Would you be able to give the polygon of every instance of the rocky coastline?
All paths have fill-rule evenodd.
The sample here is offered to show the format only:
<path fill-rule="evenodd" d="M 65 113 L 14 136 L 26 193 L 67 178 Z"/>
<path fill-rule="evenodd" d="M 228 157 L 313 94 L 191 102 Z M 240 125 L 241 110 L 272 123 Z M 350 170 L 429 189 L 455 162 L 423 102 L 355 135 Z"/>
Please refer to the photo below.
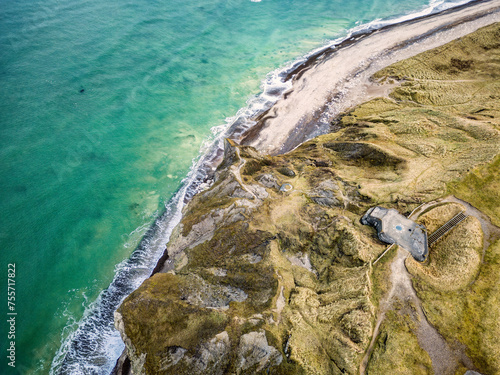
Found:
<path fill-rule="evenodd" d="M 335 96 L 331 89 L 313 98 L 307 85 L 331 85 L 322 70 L 330 62 L 319 59 L 296 75 L 294 89 L 259 121 L 259 129 L 237 141 L 226 139 L 223 158 L 217 169 L 212 186 L 197 194 L 184 208 L 181 223 L 175 228 L 164 253 L 150 277 L 124 301 L 115 314 L 115 323 L 127 348 L 115 367 L 114 374 L 292 374 L 419 373 L 462 374 L 471 370 L 487 374 L 500 374 L 500 347 L 498 343 L 500 309 L 494 306 L 500 295 L 497 285 L 500 263 L 500 215 L 486 198 L 470 196 L 471 185 L 498 195 L 500 140 L 500 23 L 496 23 L 473 32 L 462 23 L 454 26 L 461 37 L 448 43 L 440 36 L 439 46 L 405 60 L 400 54 L 396 62 L 380 70 L 364 69 L 362 75 L 371 86 L 361 85 L 362 91 L 350 90 L 345 96 L 352 98 L 342 113 L 332 115 L 329 132 L 302 143 L 308 114 L 325 111 Z M 415 264 L 400 251 L 390 253 L 375 267 L 372 263 L 386 248 L 372 228 L 361 225 L 360 218 L 371 206 L 380 205 L 407 215 L 420 205 L 453 194 L 489 214 L 491 229 L 488 233 L 473 219 L 464 221 L 459 237 L 453 233 L 430 250 L 428 263 Z M 428 226 L 443 224 L 457 207 L 444 204 L 423 213 L 420 219 Z M 398 262 L 409 271 L 411 298 L 405 299 L 404 288 L 396 294 L 391 265 Z M 422 319 L 449 348 L 441 352 L 421 335 Z M 488 10 L 471 19 L 498 18 L 499 1 L 490 1 Z M 295 123 L 286 124 L 290 107 L 300 102 L 301 112 L 294 112 Z M 448 355 L 447 362 L 439 362 L 439 353 Z M 485 302 L 493 305 L 487 312 L 480 308 Z M 473 9 L 473 5 L 449 14 Z"/>

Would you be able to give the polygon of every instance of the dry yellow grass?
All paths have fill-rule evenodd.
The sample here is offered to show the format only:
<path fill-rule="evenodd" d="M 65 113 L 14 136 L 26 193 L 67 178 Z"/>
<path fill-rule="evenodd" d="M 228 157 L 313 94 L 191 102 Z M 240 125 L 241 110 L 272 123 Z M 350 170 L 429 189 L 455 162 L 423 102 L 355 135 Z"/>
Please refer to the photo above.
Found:
<path fill-rule="evenodd" d="M 500 226 L 500 154 L 493 161 L 493 162 L 479 166 L 473 170 L 461 181 L 454 181 L 448 185 L 449 191 L 457 197 L 467 201 L 487 214 L 495 225 Z"/>
<path fill-rule="evenodd" d="M 483 265 L 475 281 L 458 291 L 444 291 L 436 288 L 419 277 L 415 278 L 414 285 L 430 323 L 434 325 L 438 330 L 452 346 L 458 343 L 465 345 L 467 354 L 481 374 L 500 375 L 500 369 L 500 318 L 500 275 L 498 271 L 500 267 L 500 240 L 498 240 L 487 249 Z"/>
<path fill-rule="evenodd" d="M 500 141 L 498 65 L 500 25 L 495 25 L 472 36 L 388 68 L 380 76 L 410 77 L 390 98 L 371 100 L 339 119 L 339 131 L 321 136 L 304 144 L 285 156 L 265 157 L 250 148 L 234 146 L 217 170 L 217 179 L 211 188 L 198 194 L 185 208 L 181 226 L 176 229 L 167 248 L 185 252 L 184 266 L 174 275 L 158 273 L 127 298 L 120 309 L 128 336 L 140 353 L 147 353 L 145 366 L 149 373 L 158 373 L 167 350 L 178 346 L 188 350 L 186 358 L 168 371 L 178 374 L 194 373 L 188 362 L 202 356 L 199 349 L 215 335 L 225 330 L 232 344 L 230 356 L 235 359 L 238 340 L 247 332 L 264 329 L 269 344 L 282 354 L 283 362 L 271 369 L 277 374 L 309 374 L 356 373 L 370 338 L 376 307 L 381 291 L 373 292 L 373 288 L 387 289 L 388 262 L 382 261 L 374 274 L 369 262 L 385 249 L 371 228 L 360 227 L 359 219 L 369 206 L 380 204 L 408 212 L 420 203 L 444 195 L 449 181 L 463 177 L 479 164 L 489 162 L 498 154 Z M 483 373 L 499 374 L 500 300 L 500 247 L 498 241 L 485 255 L 486 264 L 479 270 L 479 253 L 482 243 L 482 232 L 476 219 L 469 218 L 431 249 L 429 262 L 423 265 L 409 261 L 407 266 L 415 277 L 415 287 L 432 324 L 452 343 L 457 340 L 466 345 L 470 356 Z M 431 371 L 429 356 L 420 348 L 405 311 L 389 313 L 368 366 L 368 372 L 374 374 L 425 374 Z M 472 204 L 492 207 L 489 212 L 498 213 L 498 169 L 487 166 L 485 173 L 471 179 L 471 189 L 460 183 L 457 190 L 478 198 Z M 438 227 L 462 208 L 456 205 L 439 206 L 422 217 L 431 230 Z M 238 364 L 227 357 L 226 372 L 236 373 Z M 278 188 L 284 182 L 292 183 L 293 190 L 283 193 Z M 206 237 L 196 231 L 213 227 Z M 292 264 L 291 259 L 304 259 L 303 265 Z M 233 300 L 227 303 L 227 290 Z M 190 302 L 199 295 L 198 304 Z M 456 82 L 433 82 L 437 79 Z"/>
<path fill-rule="evenodd" d="M 424 264 L 415 261 L 409 257 L 406 262 L 407 268 L 412 275 L 419 277 L 437 289 L 444 291 L 455 291 L 466 287 L 475 277 L 478 271 L 481 259 L 480 255 L 483 243 L 483 234 L 481 228 L 480 222 L 474 217 L 469 216 L 430 249 L 428 262 Z"/>
<path fill-rule="evenodd" d="M 432 373 L 432 363 L 428 353 L 423 350 L 420 346 L 417 338 L 413 330 L 413 324 L 410 318 L 400 311 L 389 311 L 381 327 L 374 350 L 370 358 L 366 372 L 367 375 L 391 374 L 410 375 L 424 375 Z"/>
<path fill-rule="evenodd" d="M 431 234 L 460 212 L 465 211 L 465 207 L 457 203 L 446 203 L 439 206 L 433 208 L 419 216 L 417 221 L 422 224 L 426 227 L 429 235 Z"/>

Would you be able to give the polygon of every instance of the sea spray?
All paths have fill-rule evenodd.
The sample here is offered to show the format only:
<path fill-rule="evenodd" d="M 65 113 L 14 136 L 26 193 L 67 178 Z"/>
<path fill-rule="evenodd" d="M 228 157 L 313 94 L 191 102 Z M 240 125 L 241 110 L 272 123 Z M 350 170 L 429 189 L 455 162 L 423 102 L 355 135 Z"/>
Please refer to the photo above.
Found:
<path fill-rule="evenodd" d="M 292 73 L 314 56 L 320 55 L 328 49 L 333 50 L 350 38 L 356 38 L 383 27 L 430 14 L 469 2 L 465 1 L 452 2 L 432 1 L 428 7 L 417 12 L 386 20 L 376 20 L 364 25 L 359 25 L 347 31 L 340 37 L 277 70 L 270 73 L 262 83 L 261 93 L 248 101 L 247 106 L 239 110 L 235 116 L 227 118 L 226 123 L 212 129 L 214 135 L 204 142 L 199 156 L 194 162 L 188 175 L 182 182 L 180 188 L 167 205 L 165 211 L 147 232 L 140 244 L 130 257 L 122 262 L 116 267 L 115 276 L 109 287 L 100 293 L 99 297 L 85 309 L 84 315 L 78 324 L 69 318 L 69 323 L 63 334 L 63 341 L 52 363 L 50 374 L 109 374 L 124 347 L 118 332 L 113 327 L 113 313 L 120 303 L 148 277 L 162 253 L 173 229 L 180 221 L 182 207 L 198 192 L 210 186 L 215 168 L 222 155 L 223 139 L 227 137 L 237 139 L 256 123 L 255 118 L 270 108 L 291 86 Z"/>

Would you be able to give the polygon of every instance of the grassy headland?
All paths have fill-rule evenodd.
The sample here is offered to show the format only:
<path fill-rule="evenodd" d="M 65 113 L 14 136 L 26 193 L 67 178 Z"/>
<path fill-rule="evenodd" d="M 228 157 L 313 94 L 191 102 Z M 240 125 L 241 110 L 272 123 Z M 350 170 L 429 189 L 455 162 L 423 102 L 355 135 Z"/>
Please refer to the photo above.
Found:
<path fill-rule="evenodd" d="M 124 300 L 116 319 L 134 367 L 148 373 L 181 374 L 202 373 L 355 374 L 371 337 L 382 289 L 387 290 L 388 262 L 379 262 L 374 273 L 371 263 L 384 249 L 373 229 L 359 224 L 360 215 L 376 203 L 408 213 L 419 204 L 445 195 L 450 188 L 466 197 L 469 181 L 484 189 L 485 201 L 477 194 L 474 205 L 485 208 L 490 202 L 488 192 L 498 186 L 497 156 L 500 151 L 500 23 L 448 44 L 394 65 L 376 74 L 376 80 L 401 82 L 389 97 L 373 99 L 337 119 L 335 132 L 315 138 L 287 154 L 272 157 L 259 154 L 255 149 L 227 142 L 224 159 L 211 188 L 196 195 L 184 210 L 184 217 L 167 244 L 170 263 Z M 474 260 L 482 234 L 473 219 L 464 223 L 466 229 L 448 238 L 431 252 L 429 264 L 414 266 L 415 285 L 429 319 L 448 341 L 463 344 L 475 367 L 487 373 L 498 373 L 499 282 L 499 241 L 490 246 L 483 265 Z M 368 367 L 368 372 L 430 373 L 429 355 L 421 348 L 412 324 L 412 305 L 401 304 L 388 313 Z M 497 206 L 487 211 L 498 221 Z M 428 214 L 428 225 L 437 225 L 438 220 Z M 452 214 L 453 209 L 441 209 L 442 216 Z M 451 243 L 460 251 L 452 252 Z"/>

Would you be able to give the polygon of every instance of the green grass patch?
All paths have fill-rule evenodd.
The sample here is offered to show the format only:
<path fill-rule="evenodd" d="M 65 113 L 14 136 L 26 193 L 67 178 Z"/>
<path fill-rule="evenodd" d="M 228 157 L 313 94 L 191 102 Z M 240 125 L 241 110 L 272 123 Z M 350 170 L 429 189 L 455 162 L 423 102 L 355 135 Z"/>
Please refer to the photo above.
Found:
<path fill-rule="evenodd" d="M 448 191 L 455 196 L 468 202 L 480 210 L 487 214 L 495 225 L 500 226 L 500 153 L 493 161 L 487 164 L 479 166 L 471 171 L 467 176 L 461 180 L 448 183 Z"/>
<path fill-rule="evenodd" d="M 401 375 L 406 374 L 410 375 L 420 374 L 424 375 L 432 373 L 432 363 L 428 354 L 420 347 L 416 336 L 413 330 L 413 323 L 408 316 L 396 311 L 388 311 L 385 319 L 381 326 L 374 349 L 369 360 L 366 370 L 366 375 L 393 374 Z"/>
<path fill-rule="evenodd" d="M 457 291 L 443 291 L 419 278 L 414 278 L 414 286 L 418 295 L 422 301 L 422 305 L 430 323 L 434 325 L 452 347 L 458 342 L 467 346 L 466 353 L 482 374 L 500 374 L 500 343 L 498 339 L 500 335 L 500 275 L 498 271 L 500 266 L 500 240 L 496 240 L 488 249 L 485 256 L 485 261 L 476 280 L 471 284 Z"/>

